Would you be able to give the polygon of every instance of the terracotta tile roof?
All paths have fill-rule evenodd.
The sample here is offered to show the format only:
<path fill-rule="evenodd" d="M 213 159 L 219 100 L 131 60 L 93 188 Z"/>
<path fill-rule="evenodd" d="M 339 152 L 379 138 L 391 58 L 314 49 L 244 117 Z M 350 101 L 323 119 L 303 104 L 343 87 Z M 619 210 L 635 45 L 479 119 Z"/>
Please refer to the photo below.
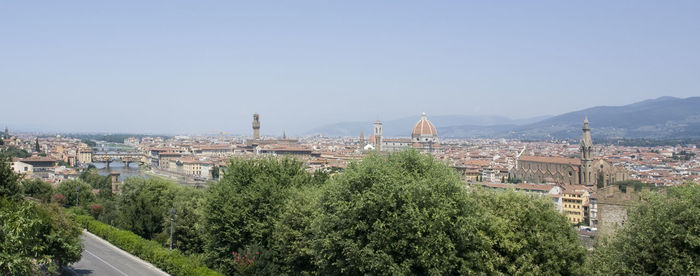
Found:
<path fill-rule="evenodd" d="M 412 129 L 412 137 L 421 136 L 431 136 L 435 137 L 437 136 L 437 132 L 435 127 L 427 118 L 424 112 L 421 118 Z"/>
<path fill-rule="evenodd" d="M 517 190 L 518 189 L 536 190 L 543 191 L 548 191 L 555 187 L 553 186 L 555 185 L 540 185 L 532 184 L 520 183 L 515 185 Z"/>
<path fill-rule="evenodd" d="M 582 164 L 580 159 L 567 158 L 563 157 L 556 157 L 536 156 L 523 156 L 519 158 L 519 161 L 526 161 L 544 163 L 566 164 L 578 166 Z"/>
<path fill-rule="evenodd" d="M 57 160 L 53 158 L 49 157 L 33 156 L 26 158 L 17 158 L 17 161 L 24 162 L 57 162 Z M 13 162 L 15 159 L 16 158 L 13 158 Z"/>

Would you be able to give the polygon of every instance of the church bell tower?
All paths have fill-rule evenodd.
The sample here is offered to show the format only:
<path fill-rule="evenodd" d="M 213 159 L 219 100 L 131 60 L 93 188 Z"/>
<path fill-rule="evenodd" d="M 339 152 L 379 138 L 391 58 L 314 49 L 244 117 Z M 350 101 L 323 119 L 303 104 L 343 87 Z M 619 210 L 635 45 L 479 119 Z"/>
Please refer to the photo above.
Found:
<path fill-rule="evenodd" d="M 593 171 L 592 165 L 593 161 L 593 144 L 590 132 L 589 122 L 587 116 L 586 116 L 582 130 L 583 132 L 582 134 L 580 150 L 581 154 L 581 168 L 580 172 L 581 174 L 580 181 L 582 185 L 589 185 L 589 186 L 594 184 L 593 175 L 592 171 Z"/>
<path fill-rule="evenodd" d="M 381 151 L 382 137 L 382 122 L 378 120 L 374 123 L 374 141 L 376 151 L 379 152 Z"/>

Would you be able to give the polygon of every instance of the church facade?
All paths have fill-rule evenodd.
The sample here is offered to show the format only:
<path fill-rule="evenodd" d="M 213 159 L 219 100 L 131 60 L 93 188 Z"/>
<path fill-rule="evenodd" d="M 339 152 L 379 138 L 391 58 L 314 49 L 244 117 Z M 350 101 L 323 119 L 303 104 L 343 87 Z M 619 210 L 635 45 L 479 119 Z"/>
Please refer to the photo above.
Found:
<path fill-rule="evenodd" d="M 580 159 L 557 157 L 531 156 L 522 156 L 516 161 L 516 165 L 510 173 L 511 177 L 517 179 L 533 183 L 550 183 L 576 185 L 583 185 L 595 187 L 601 187 L 609 185 L 615 182 L 627 180 L 629 176 L 624 168 L 618 168 L 603 159 L 595 159 L 593 155 L 593 146 L 588 119 L 586 117 L 582 131 L 583 131 L 580 146 Z"/>

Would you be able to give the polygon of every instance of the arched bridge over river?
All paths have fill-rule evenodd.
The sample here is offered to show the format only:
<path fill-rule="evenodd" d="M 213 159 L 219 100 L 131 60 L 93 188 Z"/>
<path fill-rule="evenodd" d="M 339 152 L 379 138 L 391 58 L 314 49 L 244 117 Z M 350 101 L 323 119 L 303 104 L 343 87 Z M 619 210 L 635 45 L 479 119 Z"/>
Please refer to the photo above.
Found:
<path fill-rule="evenodd" d="M 127 168 L 130 163 L 142 163 L 143 161 L 144 155 L 140 153 L 126 152 L 97 152 L 92 154 L 91 160 L 93 163 L 98 162 L 105 162 L 108 168 L 110 163 L 115 161 L 124 163 Z"/>

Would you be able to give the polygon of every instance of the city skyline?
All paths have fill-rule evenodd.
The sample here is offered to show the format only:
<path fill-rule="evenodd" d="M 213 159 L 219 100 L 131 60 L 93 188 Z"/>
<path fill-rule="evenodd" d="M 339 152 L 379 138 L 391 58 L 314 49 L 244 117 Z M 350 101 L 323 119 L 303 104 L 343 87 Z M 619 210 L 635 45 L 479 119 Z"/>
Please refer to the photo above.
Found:
<path fill-rule="evenodd" d="M 584 5 L 553 2 L 524 3 L 501 6 L 490 3 L 339 3 L 327 4 L 304 2 L 272 4 L 221 3 L 123 2 L 111 5 L 86 2 L 37 4 L 29 2 L 3 3 L 0 12 L 0 34 L 4 38 L 0 48 L 0 90 L 4 114 L 2 124 L 14 129 L 79 132 L 180 133 L 210 133 L 249 134 L 251 113 L 261 113 L 263 135 L 297 134 L 325 124 L 348 121 L 388 120 L 427 113 L 431 116 L 450 115 L 497 115 L 517 119 L 562 113 L 601 105 L 622 105 L 663 96 L 694 97 L 700 87 L 695 78 L 700 72 L 700 45 L 698 3 L 690 1 L 661 6 L 652 2 L 617 3 L 595 2 Z"/>
<path fill-rule="evenodd" d="M 0 275 L 308 275 L 394 275 L 549 274 L 556 275 L 699 275 L 700 204 L 700 2 L 696 1 L 462 1 L 180 1 L 27 1 L 0 1 L 0 234 L 0 258 Z"/>

